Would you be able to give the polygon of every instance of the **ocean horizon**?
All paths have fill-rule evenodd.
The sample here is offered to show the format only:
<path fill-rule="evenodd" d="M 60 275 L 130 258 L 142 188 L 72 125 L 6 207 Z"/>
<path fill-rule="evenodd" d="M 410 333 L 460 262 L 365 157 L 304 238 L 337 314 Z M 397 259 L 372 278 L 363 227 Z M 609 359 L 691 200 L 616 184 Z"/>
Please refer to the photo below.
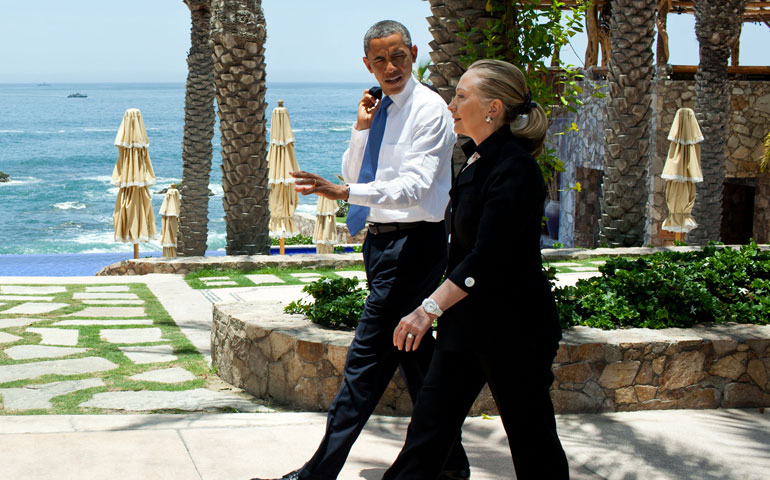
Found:
<path fill-rule="evenodd" d="M 160 230 L 158 210 L 163 199 L 161 190 L 181 181 L 182 171 L 181 153 L 184 117 L 184 83 L 88 83 L 0 83 L 0 170 L 10 176 L 10 182 L 0 183 L 0 205 L 6 213 L 0 217 L 0 254 L 112 253 L 132 250 L 132 245 L 114 242 L 113 211 L 118 189 L 109 184 L 117 156 L 114 139 L 126 108 L 139 108 L 142 112 L 150 142 L 149 153 L 157 181 L 150 189 L 156 216 L 156 227 Z M 295 148 L 300 168 L 318 173 L 331 180 L 340 172 L 341 155 L 347 147 L 361 92 L 369 86 L 362 83 L 276 82 L 267 84 L 266 92 L 268 129 L 272 111 L 280 98 L 288 109 L 296 141 Z M 221 180 L 221 154 L 217 121 L 213 143 L 214 149 L 210 185 L 208 251 L 224 250 L 225 230 Z M 298 211 L 315 212 L 316 196 L 301 197 Z M 140 244 L 141 251 L 161 251 L 159 240 Z M 71 93 L 85 93 L 88 98 L 66 98 Z"/>

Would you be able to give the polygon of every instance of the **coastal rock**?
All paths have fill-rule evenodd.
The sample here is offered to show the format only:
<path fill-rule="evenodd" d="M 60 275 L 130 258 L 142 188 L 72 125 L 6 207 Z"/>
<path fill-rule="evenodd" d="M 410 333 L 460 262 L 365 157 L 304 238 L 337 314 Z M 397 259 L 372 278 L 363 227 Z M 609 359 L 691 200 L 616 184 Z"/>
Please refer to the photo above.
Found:
<path fill-rule="evenodd" d="M 5 182 L 9 182 L 10 180 L 9 175 L 5 173 L 0 171 L 0 183 Z"/>

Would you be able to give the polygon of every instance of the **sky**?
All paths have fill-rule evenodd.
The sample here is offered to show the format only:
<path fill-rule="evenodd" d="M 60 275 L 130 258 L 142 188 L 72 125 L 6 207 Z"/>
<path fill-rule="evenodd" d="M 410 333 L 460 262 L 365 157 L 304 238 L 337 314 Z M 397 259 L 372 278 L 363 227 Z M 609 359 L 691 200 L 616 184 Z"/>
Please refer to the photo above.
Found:
<path fill-rule="evenodd" d="M 40 0 L 32 1 L 0 0 L 0 83 L 167 82 L 184 83 L 187 75 L 186 58 L 190 40 L 190 14 L 182 0 Z M 394 19 L 406 24 L 418 48 L 418 61 L 428 60 L 431 38 L 425 18 L 430 15 L 429 3 L 424 0 L 391 0 L 387 2 L 364 0 L 262 0 L 268 35 L 266 47 L 267 80 L 279 82 L 365 82 L 372 79 L 362 62 L 362 37 L 369 26 L 379 20 Z M 699 62 L 693 15 L 669 15 L 670 64 L 695 65 Z M 745 24 L 742 35 L 740 64 L 745 65 L 770 65 L 762 49 L 770 40 L 770 30 L 766 25 Z M 581 66 L 585 48 L 585 36 L 573 39 L 574 52 L 562 51 L 562 60 Z"/>

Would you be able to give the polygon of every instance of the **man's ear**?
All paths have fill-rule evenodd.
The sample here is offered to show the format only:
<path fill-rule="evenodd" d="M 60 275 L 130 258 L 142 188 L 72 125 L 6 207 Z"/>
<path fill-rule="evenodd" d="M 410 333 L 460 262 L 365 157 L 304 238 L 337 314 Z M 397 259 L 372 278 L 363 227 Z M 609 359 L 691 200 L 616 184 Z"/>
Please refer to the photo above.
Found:
<path fill-rule="evenodd" d="M 418 50 L 417 45 L 413 45 L 411 50 L 412 58 L 412 63 L 416 63 Z"/>
<path fill-rule="evenodd" d="M 362 58 L 363 62 L 370 73 L 373 73 L 370 63 L 367 57 L 364 57 Z"/>

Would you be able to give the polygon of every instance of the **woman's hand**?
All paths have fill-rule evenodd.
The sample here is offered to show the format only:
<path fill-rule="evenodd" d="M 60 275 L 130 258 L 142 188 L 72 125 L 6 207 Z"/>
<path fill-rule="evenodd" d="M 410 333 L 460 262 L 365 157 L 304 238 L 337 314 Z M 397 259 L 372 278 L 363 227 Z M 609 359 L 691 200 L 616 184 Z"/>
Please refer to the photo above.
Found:
<path fill-rule="evenodd" d="M 346 186 L 332 183 L 325 179 L 319 175 L 304 171 L 291 171 L 290 175 L 295 178 L 295 191 L 303 195 L 316 194 L 334 200 L 348 200 L 348 191 Z"/>
<path fill-rule="evenodd" d="M 434 321 L 437 316 L 426 313 L 422 306 L 418 306 L 415 310 L 408 315 L 402 318 L 394 331 L 393 340 L 394 345 L 400 350 L 412 351 L 418 348 L 424 335 L 428 332 Z"/>

